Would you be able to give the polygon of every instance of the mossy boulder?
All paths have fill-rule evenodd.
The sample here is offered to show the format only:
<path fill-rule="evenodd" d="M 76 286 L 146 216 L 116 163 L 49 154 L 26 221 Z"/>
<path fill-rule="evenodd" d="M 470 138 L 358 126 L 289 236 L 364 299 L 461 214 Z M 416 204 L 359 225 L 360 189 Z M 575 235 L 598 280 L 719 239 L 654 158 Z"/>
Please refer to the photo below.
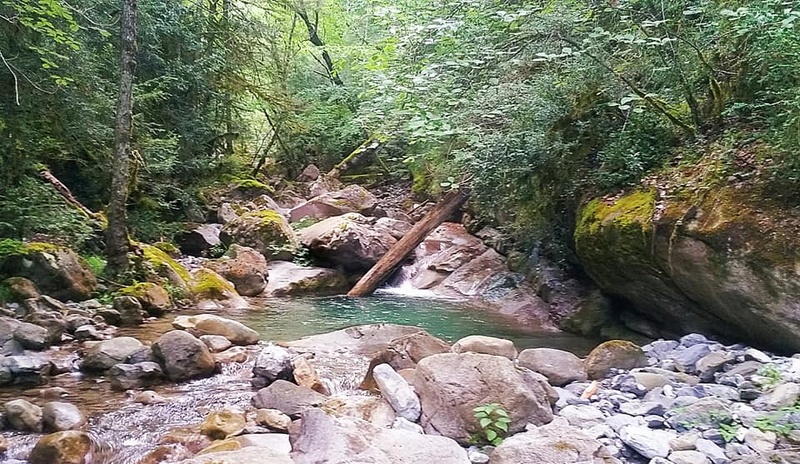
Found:
<path fill-rule="evenodd" d="M 262 293 L 266 287 L 268 274 L 267 267 L 267 262 L 264 256 L 256 250 L 251 248 L 233 244 L 221 259 L 206 262 L 206 266 L 233 283 L 238 293 L 245 296 L 256 296 Z"/>
<path fill-rule="evenodd" d="M 374 195 L 364 188 L 357 185 L 350 185 L 343 189 L 326 193 L 317 196 L 297 206 L 290 211 L 289 221 L 295 222 L 307 217 L 318 219 L 323 219 L 348 213 L 356 213 L 369 214 L 378 202 Z"/>
<path fill-rule="evenodd" d="M 166 253 L 155 246 L 143 244 L 138 244 L 138 253 L 131 253 L 130 257 L 133 264 L 133 268 L 139 279 L 143 281 L 154 282 L 162 285 L 168 283 L 173 286 L 184 290 L 188 290 L 188 284 L 191 279 L 190 275 L 187 269 Z"/>
<path fill-rule="evenodd" d="M 227 247 L 234 243 L 255 249 L 269 259 L 291 259 L 298 245 L 294 232 L 285 217 L 270 208 L 254 212 L 246 213 L 224 225 L 220 237 L 222 241 Z"/>
<path fill-rule="evenodd" d="M 594 199 L 581 208 L 575 234 L 575 249 L 588 274 L 607 293 L 624 298 L 641 314 L 651 320 L 667 334 L 701 332 L 723 336 L 786 352 L 800 351 L 800 306 L 797 299 L 800 288 L 800 225 L 792 211 L 768 202 L 754 192 L 718 184 L 701 194 L 676 188 L 664 195 L 657 195 L 653 189 L 635 191 L 612 200 Z"/>
<path fill-rule="evenodd" d="M 201 268 L 193 274 L 190 285 L 190 291 L 193 298 L 196 302 L 197 307 L 202 310 L 221 309 L 248 308 L 248 303 L 237 293 L 233 284 L 217 273 L 210 269 L 205 268 Z"/>
<path fill-rule="evenodd" d="M 86 261 L 69 248 L 46 243 L 32 242 L 20 244 L 12 250 L 6 250 L 0 257 L 0 275 L 5 275 L 11 277 L 23 277 L 32 281 L 41 292 L 63 301 L 71 300 L 80 301 L 88 299 L 97 288 L 97 279 Z"/>
<path fill-rule="evenodd" d="M 639 367 L 645 367 L 647 364 L 647 359 L 644 353 L 640 347 L 634 343 L 623 340 L 610 340 L 599 345 L 590 353 L 584 361 L 584 366 L 589 379 L 602 379 L 613 369 L 621 369 L 628 370 Z"/>
<path fill-rule="evenodd" d="M 35 283 L 28 279 L 23 277 L 11 277 L 4 280 L 0 285 L 5 289 L 4 291 L 10 301 L 20 303 L 25 300 L 31 298 L 38 298 L 40 295 Z"/>
<path fill-rule="evenodd" d="M 151 315 L 159 315 L 169 310 L 172 306 L 169 294 L 163 287 L 151 282 L 142 282 L 122 288 L 116 293 L 121 296 L 130 296 L 138 300 L 144 310 Z"/>

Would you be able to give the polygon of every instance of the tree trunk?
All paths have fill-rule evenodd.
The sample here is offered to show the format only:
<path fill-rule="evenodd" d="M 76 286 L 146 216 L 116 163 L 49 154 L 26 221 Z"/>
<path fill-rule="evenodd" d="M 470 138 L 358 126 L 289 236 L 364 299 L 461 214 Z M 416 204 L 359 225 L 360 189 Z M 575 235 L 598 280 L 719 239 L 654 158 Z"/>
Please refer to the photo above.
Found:
<path fill-rule="evenodd" d="M 299 16 L 306 26 L 309 36 L 309 40 L 314 46 L 322 48 L 322 54 L 323 64 L 332 82 L 337 85 L 344 85 L 338 74 L 334 66 L 332 59 L 327 51 L 323 42 L 318 33 L 318 20 L 319 22 L 318 11 L 315 15 L 314 21 L 312 22 L 306 10 L 302 7 L 296 7 L 294 12 Z"/>
<path fill-rule="evenodd" d="M 397 267 L 428 235 L 432 231 L 446 220 L 459 208 L 464 204 L 468 197 L 468 193 L 459 189 L 451 191 L 421 220 L 414 225 L 409 232 L 398 241 L 359 281 L 349 292 L 347 296 L 367 296 L 383 283 Z"/>
<path fill-rule="evenodd" d="M 130 248 L 127 226 L 126 209 L 130 179 L 131 140 L 132 126 L 132 88 L 137 56 L 136 33 L 136 14 L 137 0 L 122 0 L 121 31 L 120 77 L 119 97 L 116 116 L 114 158 L 112 167 L 114 171 L 112 181 L 110 200 L 108 210 L 108 226 L 106 234 L 106 253 L 108 264 L 107 268 L 111 275 L 118 275 L 125 272 L 129 265 L 127 254 Z"/>

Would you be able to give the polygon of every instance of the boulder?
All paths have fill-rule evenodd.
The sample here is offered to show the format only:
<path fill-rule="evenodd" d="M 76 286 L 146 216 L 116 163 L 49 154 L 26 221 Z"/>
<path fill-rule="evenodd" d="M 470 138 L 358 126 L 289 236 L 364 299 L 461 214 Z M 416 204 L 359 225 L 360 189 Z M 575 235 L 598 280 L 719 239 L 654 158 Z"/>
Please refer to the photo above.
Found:
<path fill-rule="evenodd" d="M 331 217 L 304 229 L 300 233 L 300 239 L 303 245 L 309 248 L 312 254 L 325 263 L 334 267 L 341 267 L 352 272 L 363 272 L 368 270 L 398 241 L 391 235 L 374 228 L 375 218 L 368 218 L 356 213 L 350 213 L 342 216 Z"/>
<path fill-rule="evenodd" d="M 140 253 L 132 254 L 132 268 L 140 278 L 141 281 L 154 282 L 160 284 L 169 284 L 177 288 L 188 291 L 188 287 L 191 277 L 187 269 L 162 250 L 153 245 L 137 244 Z"/>
<path fill-rule="evenodd" d="M 175 239 L 182 253 L 192 256 L 206 256 L 211 249 L 221 245 L 221 241 L 220 236 L 223 224 L 206 223 L 208 224 L 192 224 L 188 226 L 186 230 L 176 235 Z"/>
<path fill-rule="evenodd" d="M 35 283 L 36 287 L 43 293 L 63 301 L 71 300 L 78 301 L 89 299 L 91 295 L 97 288 L 97 280 L 85 260 L 68 248 L 45 243 L 31 242 L 22 245 L 17 253 L 4 257 L 0 262 L 0 274 L 26 278 Z"/>
<path fill-rule="evenodd" d="M 270 296 L 332 295 L 345 292 L 349 287 L 346 276 L 338 270 L 316 267 L 305 267 L 286 261 L 271 261 L 268 265 L 269 279 L 265 293 Z"/>
<path fill-rule="evenodd" d="M 104 371 L 119 363 L 124 363 L 128 357 L 143 347 L 142 343 L 138 340 L 131 337 L 119 337 L 108 340 L 102 341 L 92 346 L 85 354 L 81 369 L 89 371 Z"/>
<path fill-rule="evenodd" d="M 44 430 L 54 432 L 79 429 L 86 424 L 86 419 L 79 409 L 74 405 L 70 403 L 60 402 L 48 402 L 42 408 L 43 422 Z"/>
<path fill-rule="evenodd" d="M 253 446 L 249 446 L 237 450 L 213 452 L 195 456 L 193 458 L 181 461 L 181 464 L 262 464 L 266 463 L 273 464 L 296 464 L 290 457 L 288 453 L 282 452 L 271 447 Z"/>
<path fill-rule="evenodd" d="M 249 305 L 237 292 L 233 284 L 211 269 L 201 268 L 193 273 L 190 284 L 190 290 L 195 300 L 197 308 L 203 310 L 230 309 L 248 309 Z"/>
<path fill-rule="evenodd" d="M 517 358 L 517 362 L 521 366 L 544 375 L 552 386 L 563 386 L 572 382 L 584 382 L 587 378 L 587 374 L 581 359 L 569 352 L 550 348 L 534 348 L 521 351 Z"/>
<path fill-rule="evenodd" d="M 1 282 L 0 286 L 5 287 L 8 292 L 8 297 L 10 302 L 16 302 L 20 303 L 25 300 L 31 298 L 38 298 L 41 296 L 38 289 L 33 281 L 23 277 L 10 277 Z"/>
<path fill-rule="evenodd" d="M 118 296 L 114 298 L 113 305 L 114 309 L 118 311 L 120 315 L 120 323 L 124 326 L 132 326 L 141 324 L 144 320 L 144 315 L 141 303 L 135 298 L 131 296 Z"/>
<path fill-rule="evenodd" d="M 213 357 L 204 343 L 192 335 L 184 331 L 174 330 L 162 335 L 153 345 L 153 354 L 162 366 L 167 377 L 173 381 L 178 381 L 201 377 L 207 377 L 213 374 L 216 368 L 216 364 Z"/>
<path fill-rule="evenodd" d="M 647 365 L 647 360 L 645 355 L 639 346 L 631 342 L 623 340 L 611 340 L 598 345 L 585 359 L 584 364 L 589 379 L 602 379 L 609 373 L 611 369 L 621 369 L 628 370 L 639 367 L 643 367 Z"/>
<path fill-rule="evenodd" d="M 429 436 L 401 430 L 379 428 L 361 420 L 349 418 L 333 418 L 320 409 L 310 409 L 303 414 L 298 426 L 293 426 L 290 430 L 290 439 L 292 447 L 291 457 L 296 464 L 362 462 L 366 463 L 397 464 L 432 462 L 454 464 L 470 464 L 466 451 L 455 442 L 445 437 Z"/>
<path fill-rule="evenodd" d="M 313 164 L 308 164 L 297 178 L 298 181 L 303 182 L 311 182 L 316 180 L 320 177 L 321 173 L 318 167 Z"/>
<path fill-rule="evenodd" d="M 781 408 L 793 406 L 800 400 L 800 383 L 794 383 L 790 382 L 779 385 L 769 392 L 753 401 L 752 406 L 758 410 L 777 410 Z"/>
<path fill-rule="evenodd" d="M 307 217 L 317 219 L 325 219 L 336 216 L 340 216 L 347 213 L 368 213 L 375 207 L 377 200 L 369 191 L 358 185 L 350 185 L 341 190 L 325 193 L 315 197 L 295 207 L 290 211 L 289 220 L 295 222 Z"/>
<path fill-rule="evenodd" d="M 31 464 L 84 464 L 88 462 L 92 444 L 92 442 L 88 434 L 84 432 L 71 430 L 53 433 L 40 438 L 31 451 L 28 462 Z"/>
<path fill-rule="evenodd" d="M 225 337 L 218 335 L 202 335 L 198 337 L 201 341 L 203 341 L 212 353 L 218 353 L 224 351 L 228 349 L 233 345 L 230 340 Z"/>
<path fill-rule="evenodd" d="M 0 384 L 6 383 L 25 384 L 42 385 L 47 383 L 48 378 L 52 371 L 52 365 L 48 360 L 37 357 L 21 355 L 11 355 L 13 356 L 0 357 Z"/>
<path fill-rule="evenodd" d="M 41 408 L 23 399 L 17 399 L 6 402 L 4 406 L 5 419 L 12 428 L 22 431 L 39 432 L 43 431 L 43 413 Z"/>
<path fill-rule="evenodd" d="M 491 455 L 491 464 L 511 464 L 532 463 L 541 464 L 619 464 L 620 462 L 599 442 L 575 427 L 556 424 L 548 424 L 510 437 L 497 447 Z"/>
<path fill-rule="evenodd" d="M 794 212 L 779 205 L 756 201 L 762 197 L 735 183 L 721 184 L 707 195 L 683 189 L 704 184 L 708 179 L 691 177 L 681 180 L 681 185 L 657 192 L 656 188 L 641 188 L 613 198 L 596 198 L 580 208 L 574 235 L 575 250 L 588 274 L 608 294 L 621 296 L 643 315 L 653 321 L 663 334 L 697 332 L 718 335 L 792 353 L 800 350 L 800 309 L 796 297 L 800 292 L 800 280 L 796 271 L 798 259 L 797 226 L 791 219 Z M 704 170 L 696 170 L 690 175 L 701 176 Z"/>
<path fill-rule="evenodd" d="M 299 386 L 284 380 L 276 380 L 268 386 L 259 390 L 253 398 L 251 402 L 254 407 L 258 409 L 276 409 L 289 416 L 294 418 L 299 417 L 300 413 L 309 408 L 317 407 L 321 405 L 327 400 L 326 396 L 305 387 Z"/>
<path fill-rule="evenodd" d="M 270 208 L 258 211 L 246 213 L 224 225 L 221 234 L 221 239 L 226 246 L 236 244 L 254 249 L 263 255 L 269 260 L 290 260 L 298 244 L 294 233 L 285 217 Z"/>
<path fill-rule="evenodd" d="M 257 296 L 266 289 L 268 272 L 266 257 L 252 248 L 233 244 L 221 259 L 205 262 L 205 266 L 213 270 L 232 283 L 239 294 L 245 296 Z"/>
<path fill-rule="evenodd" d="M 326 386 L 322 381 L 310 361 L 305 356 L 298 356 L 292 360 L 292 374 L 296 383 L 301 386 L 306 387 L 325 395 L 329 394 L 328 388 Z"/>
<path fill-rule="evenodd" d="M 288 380 L 292 378 L 292 355 L 285 349 L 273 344 L 267 344 L 259 353 L 256 359 L 253 369 L 253 373 L 256 377 L 264 379 L 264 386 L 269 384 L 277 380 Z"/>
<path fill-rule="evenodd" d="M 479 406 L 495 403 L 500 405 L 510 415 L 509 433 L 516 433 L 524 429 L 526 424 L 542 425 L 550 422 L 553 418 L 549 392 L 538 382 L 529 381 L 515 366 L 512 361 L 502 357 L 471 353 L 450 353 L 430 356 L 420 361 L 417 367 L 414 388 L 419 396 L 422 408 L 420 423 L 427 433 L 434 433 L 452 438 L 466 445 L 472 435 L 480 431 L 473 409 Z"/>
<path fill-rule="evenodd" d="M 458 340 L 452 347 L 452 352 L 457 353 L 472 352 L 492 355 L 497 356 L 501 356 L 513 361 L 517 355 L 517 351 L 512 341 L 504 339 L 479 335 L 471 335 Z"/>
<path fill-rule="evenodd" d="M 21 309 L 22 319 L 25 321 L 47 329 L 47 336 L 48 344 L 55 344 L 60 343 L 63 333 L 67 331 L 68 324 L 64 315 L 69 311 L 64 304 L 57 300 L 48 296 L 44 295 L 36 299 L 29 299 L 24 301 Z"/>
<path fill-rule="evenodd" d="M 388 428 L 397 420 L 397 416 L 393 408 L 386 400 L 381 397 L 369 396 L 347 396 L 337 395 L 327 400 L 321 407 L 326 413 L 337 417 L 354 418 L 368 422 L 378 427 L 384 428 Z"/>
<path fill-rule="evenodd" d="M 242 346 L 235 346 L 224 351 L 214 354 L 214 359 L 218 364 L 237 363 L 245 363 L 249 358 L 248 352 L 246 348 Z M 208 345 L 208 344 L 204 341 Z"/>
<path fill-rule="evenodd" d="M 133 364 L 116 364 L 109 369 L 107 373 L 112 389 L 123 391 L 131 389 L 137 389 L 150 387 L 159 383 L 163 380 L 164 376 L 162 369 L 157 363 L 145 361 Z"/>
<path fill-rule="evenodd" d="M 215 440 L 219 440 L 240 434 L 244 429 L 247 423 L 244 413 L 237 411 L 223 410 L 210 413 L 204 420 L 200 428 L 200 433 L 209 437 Z"/>
<path fill-rule="evenodd" d="M 150 282 L 142 282 L 120 289 L 117 293 L 118 295 L 134 297 L 141 305 L 142 309 L 152 316 L 158 316 L 170 310 L 172 306 L 170 297 L 166 290 L 161 286 Z"/>
<path fill-rule="evenodd" d="M 179 316 L 174 319 L 172 325 L 174 328 L 187 331 L 196 337 L 200 337 L 206 335 L 218 335 L 224 337 L 235 345 L 250 345 L 258 343 L 260 336 L 257 332 L 249 328 L 240 322 L 210 314 L 201 314 L 192 316 Z"/>
<path fill-rule="evenodd" d="M 399 416 L 415 423 L 419 418 L 421 411 L 419 398 L 405 379 L 398 374 L 392 367 L 387 364 L 380 364 L 374 368 L 373 374 L 381 395 L 392 407 Z"/>
<path fill-rule="evenodd" d="M 50 338 L 48 330 L 44 328 L 34 324 L 23 322 L 19 322 L 13 330 L 13 337 L 23 348 L 33 350 L 43 350 L 49 346 L 52 341 Z"/>

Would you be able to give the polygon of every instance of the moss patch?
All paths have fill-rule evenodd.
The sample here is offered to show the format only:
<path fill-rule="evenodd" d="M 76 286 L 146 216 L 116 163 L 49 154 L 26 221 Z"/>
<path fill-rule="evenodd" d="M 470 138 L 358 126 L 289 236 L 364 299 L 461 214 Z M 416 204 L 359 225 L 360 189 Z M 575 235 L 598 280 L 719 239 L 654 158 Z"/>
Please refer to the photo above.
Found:
<path fill-rule="evenodd" d="M 231 294 L 236 294 L 234 286 L 214 271 L 203 268 L 196 272 L 191 282 L 190 289 L 194 295 L 201 298 L 224 299 Z"/>
<path fill-rule="evenodd" d="M 188 272 L 185 268 L 159 248 L 149 245 L 141 245 L 144 260 L 148 262 L 156 272 L 157 272 L 165 267 L 168 267 L 184 280 L 184 282 L 189 282 L 191 278 Z"/>

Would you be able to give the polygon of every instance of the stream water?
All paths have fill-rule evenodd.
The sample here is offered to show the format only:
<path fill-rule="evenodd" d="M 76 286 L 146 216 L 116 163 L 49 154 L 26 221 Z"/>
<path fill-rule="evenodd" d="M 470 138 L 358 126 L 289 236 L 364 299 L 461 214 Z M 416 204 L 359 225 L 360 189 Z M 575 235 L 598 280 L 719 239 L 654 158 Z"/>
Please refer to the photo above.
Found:
<path fill-rule="evenodd" d="M 369 298 L 354 299 L 343 297 L 280 299 L 253 299 L 251 310 L 226 312 L 223 316 L 238 320 L 260 333 L 263 340 L 288 341 L 356 325 L 382 322 L 418 326 L 450 342 L 472 333 L 512 339 L 519 349 L 534 347 L 551 347 L 569 350 L 582 356 L 595 346 L 596 341 L 562 333 L 544 333 L 522 327 L 517 321 L 485 310 L 478 305 L 458 301 L 404 296 L 384 292 Z M 252 360 L 242 364 L 225 364 L 221 373 L 210 378 L 160 387 L 155 390 L 169 400 L 165 403 L 145 405 L 133 402 L 125 393 L 112 391 L 104 378 L 85 376 L 77 372 L 55 376 L 46 387 L 61 386 L 69 392 L 63 400 L 77 405 L 89 418 L 89 430 L 95 444 L 94 464 L 134 464 L 155 447 L 167 433 L 178 428 L 199 425 L 209 411 L 226 408 L 246 410 L 254 392 L 249 383 Z M 343 365 L 341 359 L 315 359 L 315 365 L 320 374 L 338 394 L 364 394 L 351 391 L 362 379 L 367 360 L 346 360 L 352 367 Z M 9 451 L 0 457 L 0 463 L 16 463 L 26 456 L 40 435 L 4 432 L 9 441 Z M 171 329 L 169 317 L 134 328 L 121 330 L 116 334 L 134 336 L 145 342 L 153 341 L 162 333 Z M 0 389 L 0 403 L 21 397 L 40 405 L 47 401 L 39 396 L 42 386 L 25 390 L 14 388 Z M 61 350 L 49 354 L 62 357 L 75 355 L 68 350 Z"/>

